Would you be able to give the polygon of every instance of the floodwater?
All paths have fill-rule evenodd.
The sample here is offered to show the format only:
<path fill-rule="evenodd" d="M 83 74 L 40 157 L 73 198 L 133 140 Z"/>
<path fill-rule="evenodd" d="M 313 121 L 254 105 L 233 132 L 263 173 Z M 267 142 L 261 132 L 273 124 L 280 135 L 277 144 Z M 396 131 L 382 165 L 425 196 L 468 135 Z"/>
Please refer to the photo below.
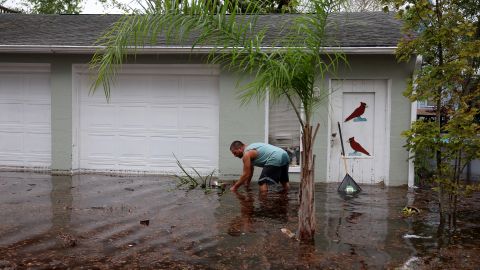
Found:
<path fill-rule="evenodd" d="M 302 244 L 282 233 L 280 229 L 285 228 L 295 231 L 297 224 L 298 186 L 294 185 L 287 195 L 272 191 L 260 198 L 256 185 L 248 192 L 241 188 L 239 193 L 226 192 L 220 195 L 215 192 L 205 194 L 201 189 L 188 191 L 176 189 L 176 181 L 173 177 L 137 176 L 76 175 L 72 177 L 33 173 L 1 172 L 0 177 L 0 269 L 134 269 L 138 268 L 161 269 L 419 269 L 435 269 L 450 265 L 454 269 L 478 269 L 480 215 L 471 209 L 472 202 L 465 202 L 466 211 L 459 213 L 459 228 L 447 237 L 437 234 L 438 221 L 433 196 L 427 191 L 408 191 L 406 187 L 390 188 L 379 186 L 362 186 L 363 190 L 356 198 L 341 198 L 336 191 L 337 184 L 318 184 L 315 189 L 317 226 L 314 245 Z M 406 204 L 414 204 L 423 211 L 416 217 L 402 218 L 401 211 Z M 480 204 L 479 198 L 471 198 L 476 205 Z"/>

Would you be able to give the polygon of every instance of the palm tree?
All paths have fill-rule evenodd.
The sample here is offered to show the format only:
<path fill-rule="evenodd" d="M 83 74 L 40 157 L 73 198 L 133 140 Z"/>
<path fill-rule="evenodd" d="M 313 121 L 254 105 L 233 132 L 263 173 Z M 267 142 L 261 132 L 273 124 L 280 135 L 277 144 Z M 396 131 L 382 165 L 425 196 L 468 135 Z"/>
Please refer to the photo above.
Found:
<path fill-rule="evenodd" d="M 98 43 L 106 49 L 96 52 L 90 65 L 98 71 L 98 75 L 92 87 L 92 91 L 102 86 L 108 100 L 110 96 L 110 85 L 114 79 L 117 68 L 125 61 L 128 54 L 148 45 L 156 45 L 158 35 L 163 35 L 168 44 L 183 44 L 188 38 L 193 50 L 202 47 L 211 49 L 208 60 L 211 63 L 221 64 L 224 68 L 251 75 L 253 79 L 241 88 L 241 102 L 259 101 L 264 100 L 268 94 L 271 99 L 287 98 L 294 109 L 301 127 L 301 140 L 302 146 L 299 221 L 297 236 L 301 241 L 312 241 L 315 232 L 314 173 L 315 161 L 313 146 L 320 125 L 312 126 L 312 117 L 316 107 L 326 96 L 319 96 L 315 82 L 324 79 L 326 75 L 334 73 L 337 67 L 346 58 L 340 53 L 332 53 L 326 54 L 323 50 L 326 40 L 326 28 L 328 15 L 339 7 L 337 0 L 309 0 L 308 13 L 286 16 L 286 23 L 281 29 L 286 33 L 283 37 L 268 44 L 264 39 L 267 32 L 273 30 L 267 26 L 261 26 L 257 23 L 264 16 L 252 0 L 246 7 L 237 0 L 212 1 L 198 0 L 182 1 L 176 0 L 147 5 L 142 13 L 122 17 L 103 37 Z M 300 101 L 301 107 L 297 108 L 296 101 Z"/>

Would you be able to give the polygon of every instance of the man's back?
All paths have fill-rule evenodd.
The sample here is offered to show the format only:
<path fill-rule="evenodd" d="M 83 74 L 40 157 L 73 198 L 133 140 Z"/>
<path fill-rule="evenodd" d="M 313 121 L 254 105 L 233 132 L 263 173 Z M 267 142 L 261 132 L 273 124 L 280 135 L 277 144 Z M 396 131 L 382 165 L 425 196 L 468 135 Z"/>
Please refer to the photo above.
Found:
<path fill-rule="evenodd" d="M 290 162 L 288 155 L 286 151 L 278 147 L 269 144 L 263 143 L 252 143 L 245 148 L 244 152 L 251 150 L 257 150 L 257 157 L 252 161 L 254 165 L 260 167 L 271 166 L 275 166 L 280 167 L 286 165 Z"/>

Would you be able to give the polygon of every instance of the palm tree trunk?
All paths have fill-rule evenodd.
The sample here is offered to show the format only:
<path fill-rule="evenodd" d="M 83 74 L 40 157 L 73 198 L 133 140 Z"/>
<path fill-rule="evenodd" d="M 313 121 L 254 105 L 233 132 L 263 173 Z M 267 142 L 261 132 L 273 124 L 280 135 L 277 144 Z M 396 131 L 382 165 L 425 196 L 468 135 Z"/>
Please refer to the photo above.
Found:
<path fill-rule="evenodd" d="M 302 131 L 302 144 L 303 150 L 301 154 L 301 180 L 299 196 L 300 205 L 298 214 L 299 224 L 297 235 L 299 240 L 305 242 L 312 242 L 314 239 L 316 225 L 314 195 L 314 178 L 315 158 L 313 154 L 313 146 L 317 131 L 318 131 L 318 124 L 314 133 L 313 128 L 310 124 L 306 124 Z"/>

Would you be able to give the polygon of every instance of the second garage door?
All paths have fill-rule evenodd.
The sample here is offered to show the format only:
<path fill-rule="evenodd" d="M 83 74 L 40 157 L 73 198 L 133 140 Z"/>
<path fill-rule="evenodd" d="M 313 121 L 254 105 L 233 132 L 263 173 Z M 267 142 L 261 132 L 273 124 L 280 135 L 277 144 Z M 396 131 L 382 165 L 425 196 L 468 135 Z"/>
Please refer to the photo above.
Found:
<path fill-rule="evenodd" d="M 218 140 L 219 128 L 218 71 L 215 67 L 200 65 L 126 65 L 119 73 L 111 90 L 111 100 L 107 103 L 101 88 L 93 95 L 88 95 L 92 76 L 80 68 L 74 68 L 78 102 L 78 122 L 77 127 L 78 169 L 108 171 L 135 171 L 155 173 L 179 173 L 173 153 L 186 165 L 192 166 L 205 173 L 218 168 Z"/>

